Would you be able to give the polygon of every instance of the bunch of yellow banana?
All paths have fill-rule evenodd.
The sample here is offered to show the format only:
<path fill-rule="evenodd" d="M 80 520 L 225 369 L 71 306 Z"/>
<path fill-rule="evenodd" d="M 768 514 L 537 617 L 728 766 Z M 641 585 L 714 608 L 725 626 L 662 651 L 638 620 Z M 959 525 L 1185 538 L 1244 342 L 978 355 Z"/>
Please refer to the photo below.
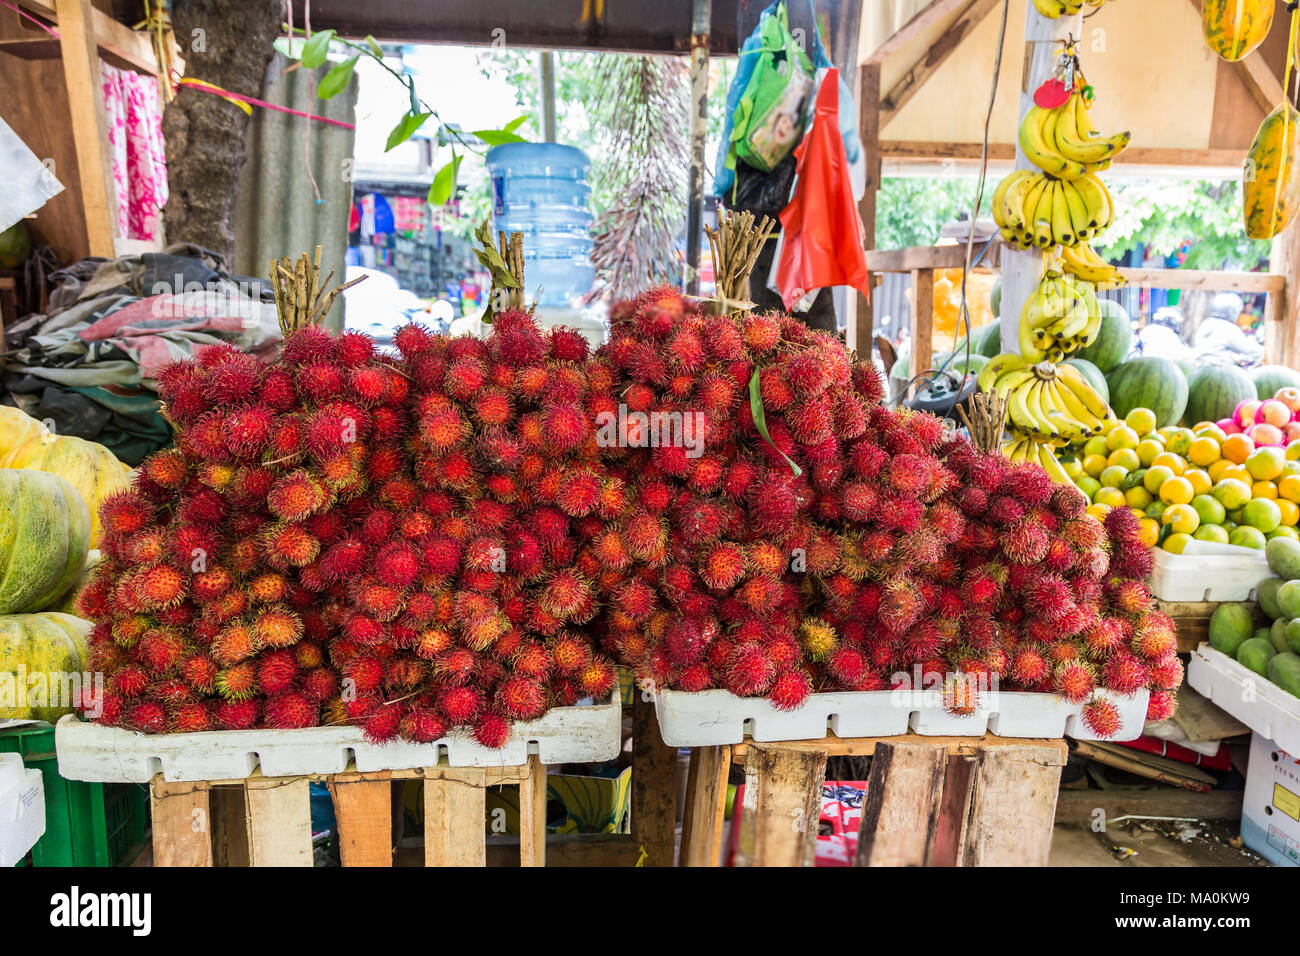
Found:
<path fill-rule="evenodd" d="M 1107 0 L 1034 0 L 1034 6 L 1042 16 L 1052 19 L 1056 19 L 1065 15 L 1078 15 L 1085 4 L 1098 9 Z"/>
<path fill-rule="evenodd" d="M 1078 348 L 1093 344 L 1100 330 L 1102 316 L 1093 285 L 1055 269 L 1049 268 L 1035 291 L 1024 304 L 1018 329 L 1018 340 L 1022 357 L 1032 364 L 1046 360 L 1056 364 Z"/>
<path fill-rule="evenodd" d="M 1073 181 L 1017 169 L 1000 182 L 992 199 L 992 210 L 1003 239 L 1024 249 L 1047 249 L 1057 245 L 1072 246 L 1090 240 L 1108 226 L 1113 216 L 1113 204 L 1108 190 L 1095 175 L 1088 173 Z"/>
<path fill-rule="evenodd" d="M 1034 105 L 1026 112 L 1019 129 L 1019 144 L 1026 157 L 1043 171 L 1057 178 L 1072 181 L 1107 168 L 1111 162 L 1130 142 L 1131 134 L 1127 131 L 1102 138 L 1091 123 L 1083 93 L 1075 90 L 1063 105 L 1050 109 Z"/>
<path fill-rule="evenodd" d="M 1127 280 L 1120 276 L 1116 267 L 1108 263 L 1087 243 L 1081 243 L 1072 247 L 1063 247 L 1060 258 L 1063 272 L 1093 284 L 1097 289 L 1118 288 L 1126 285 Z"/>
<path fill-rule="evenodd" d="M 986 363 L 976 380 L 981 391 L 995 392 L 1007 400 L 1009 426 L 1014 435 L 1031 437 L 1057 446 L 1085 440 L 1102 431 L 1102 422 L 1113 416 L 1110 409 L 1077 369 L 1068 365 L 1057 365 L 1047 362 L 1032 363 L 1017 353 L 1003 353 Z"/>
<path fill-rule="evenodd" d="M 1057 458 L 1053 444 L 1031 436 L 1019 435 L 1004 443 L 1001 450 L 1004 456 L 1014 463 L 1028 463 L 1040 465 L 1057 484 L 1075 485 Z"/>

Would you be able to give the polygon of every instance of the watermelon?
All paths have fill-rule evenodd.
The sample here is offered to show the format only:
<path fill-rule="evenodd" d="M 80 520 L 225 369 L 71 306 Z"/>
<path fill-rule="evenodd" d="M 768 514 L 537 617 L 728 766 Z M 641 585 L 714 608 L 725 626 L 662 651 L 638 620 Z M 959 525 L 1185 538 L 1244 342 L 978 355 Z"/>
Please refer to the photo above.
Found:
<path fill-rule="evenodd" d="M 1118 303 L 1108 299 L 1098 299 L 1102 317 L 1101 326 L 1096 339 L 1091 345 L 1078 349 L 1073 356 L 1092 362 L 1104 373 L 1108 374 L 1127 358 L 1133 343 L 1133 334 L 1128 314 Z"/>
<path fill-rule="evenodd" d="M 1110 389 L 1110 403 L 1116 415 L 1122 419 L 1134 408 L 1149 408 L 1155 413 L 1158 428 L 1177 424 L 1182 417 L 1188 401 L 1188 384 L 1184 374 L 1177 364 L 1169 360 L 1155 357 L 1136 357 L 1120 365 L 1107 376 Z"/>
<path fill-rule="evenodd" d="M 1069 364 L 1079 370 L 1085 379 L 1099 395 L 1103 401 L 1109 404 L 1109 386 L 1104 375 L 1096 365 L 1086 359 L 1081 359 L 1073 356 L 1065 360 L 1065 364 Z"/>
<path fill-rule="evenodd" d="M 1300 373 L 1286 366 L 1274 365 L 1267 365 L 1252 369 L 1250 373 L 1255 385 L 1257 398 L 1262 401 L 1273 398 L 1278 389 L 1285 387 L 1300 387 Z"/>
<path fill-rule="evenodd" d="M 1184 415 L 1187 424 L 1192 425 L 1205 421 L 1213 422 L 1231 416 L 1238 403 L 1256 397 L 1256 387 L 1250 376 L 1243 370 L 1234 366 L 1208 366 L 1200 369 L 1188 379 L 1188 400 Z"/>
<path fill-rule="evenodd" d="M 32 470 L 0 469 L 0 614 L 42 610 L 57 601 L 75 584 L 86 561 L 91 525 L 87 507 L 77 490 L 66 480 L 56 475 Z"/>

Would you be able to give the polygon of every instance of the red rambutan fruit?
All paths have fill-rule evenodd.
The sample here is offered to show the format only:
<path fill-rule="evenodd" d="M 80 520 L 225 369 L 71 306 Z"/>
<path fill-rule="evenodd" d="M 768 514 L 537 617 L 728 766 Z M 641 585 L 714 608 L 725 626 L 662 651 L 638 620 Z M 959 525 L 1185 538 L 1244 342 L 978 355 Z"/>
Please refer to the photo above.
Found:
<path fill-rule="evenodd" d="M 1093 693 L 1095 681 L 1091 668 L 1077 660 L 1067 660 L 1057 665 L 1053 673 L 1053 684 L 1055 691 L 1072 702 L 1078 703 L 1087 699 Z"/>
<path fill-rule="evenodd" d="M 1122 721 L 1118 710 L 1112 702 L 1104 698 L 1098 697 L 1088 702 L 1083 708 L 1081 716 L 1087 729 L 1100 738 L 1112 738 L 1122 729 Z"/>

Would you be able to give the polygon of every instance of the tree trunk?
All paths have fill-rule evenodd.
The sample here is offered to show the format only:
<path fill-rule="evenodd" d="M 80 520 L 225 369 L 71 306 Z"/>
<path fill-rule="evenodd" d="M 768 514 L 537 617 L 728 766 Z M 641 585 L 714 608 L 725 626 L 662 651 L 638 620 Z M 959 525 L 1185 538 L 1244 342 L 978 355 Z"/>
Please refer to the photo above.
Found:
<path fill-rule="evenodd" d="M 213 94 L 184 85 L 165 110 L 162 123 L 168 166 L 169 199 L 163 213 L 168 242 L 187 242 L 206 247 L 233 261 L 235 200 L 239 174 L 245 160 L 245 138 L 250 118 L 240 107 Z M 172 4 L 171 23 L 186 60 L 186 75 L 245 96 L 258 97 L 267 64 L 274 52 L 272 44 L 279 32 L 285 7 L 280 0 L 246 0 L 237 4 L 222 0 L 177 0 Z"/>

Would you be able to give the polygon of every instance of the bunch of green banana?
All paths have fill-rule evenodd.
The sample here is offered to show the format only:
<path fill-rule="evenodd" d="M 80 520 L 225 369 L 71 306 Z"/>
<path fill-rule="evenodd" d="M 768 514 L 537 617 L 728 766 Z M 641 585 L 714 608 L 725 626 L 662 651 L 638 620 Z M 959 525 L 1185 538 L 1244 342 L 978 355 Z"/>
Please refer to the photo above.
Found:
<path fill-rule="evenodd" d="M 1017 436 L 1002 445 L 1002 454 L 1014 463 L 1030 463 L 1040 465 L 1054 482 L 1073 486 L 1073 482 L 1057 458 L 1052 444 L 1030 436 Z"/>
<path fill-rule="evenodd" d="M 1096 8 L 1100 7 L 1107 0 L 1033 0 L 1035 8 L 1043 16 L 1054 20 L 1065 15 L 1076 15 L 1080 13 L 1085 3 L 1090 6 Z"/>
<path fill-rule="evenodd" d="M 1057 444 L 1066 444 L 1081 441 L 1101 432 L 1102 422 L 1112 416 L 1110 409 L 1078 371 L 1071 366 L 1043 362 L 1033 363 L 1018 353 L 1004 353 L 990 360 L 977 376 L 977 383 L 982 392 L 995 392 L 1007 400 L 1008 423 L 1013 433 Z"/>
<path fill-rule="evenodd" d="M 1043 171 L 1057 178 L 1072 181 L 1107 168 L 1112 160 L 1128 145 L 1132 135 L 1128 131 L 1102 138 L 1092 126 L 1083 94 L 1075 91 L 1062 106 L 1047 109 L 1034 105 L 1026 112 L 1019 129 L 1019 144 L 1026 157 Z"/>
<path fill-rule="evenodd" d="M 1116 267 L 1108 263 L 1086 242 L 1072 247 L 1064 247 L 1060 256 L 1062 268 L 1067 274 L 1091 283 L 1098 289 L 1123 287 L 1127 281 L 1118 272 Z"/>
<path fill-rule="evenodd" d="M 1057 363 L 1079 348 L 1090 345 L 1095 341 L 1101 326 L 1101 312 L 1093 285 L 1054 269 L 1048 269 L 1038 287 L 1023 306 L 1018 332 L 1018 338 L 1022 356 L 1031 362 L 1047 360 Z"/>
<path fill-rule="evenodd" d="M 1091 239 L 1107 227 L 1113 215 L 1113 205 L 1108 190 L 1095 175 L 1088 173 L 1073 181 L 1060 179 L 1041 173 L 1017 169 L 1000 182 L 992 199 L 993 216 L 1004 240 L 1023 249 L 1047 249 L 1057 245 L 1072 246 Z"/>

